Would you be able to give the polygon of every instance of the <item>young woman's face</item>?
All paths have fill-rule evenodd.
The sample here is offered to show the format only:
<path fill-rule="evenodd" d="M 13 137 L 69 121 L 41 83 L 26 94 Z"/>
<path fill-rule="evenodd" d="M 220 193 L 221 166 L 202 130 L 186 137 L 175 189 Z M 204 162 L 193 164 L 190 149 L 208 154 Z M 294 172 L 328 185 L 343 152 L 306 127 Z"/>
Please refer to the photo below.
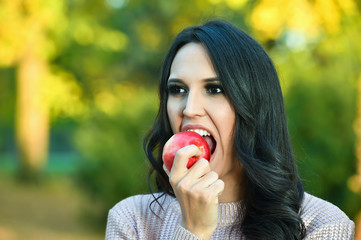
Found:
<path fill-rule="evenodd" d="M 236 118 L 234 109 L 224 94 L 223 89 L 207 53 L 203 46 L 198 43 L 188 43 L 179 50 L 175 57 L 171 66 L 168 82 L 168 92 L 167 111 L 171 127 L 174 133 L 198 129 L 199 130 L 206 130 L 202 133 L 210 133 L 211 137 L 208 141 L 212 140 L 214 147 L 212 151 L 210 162 L 212 170 L 218 173 L 220 178 L 230 172 L 238 162 L 233 149 L 233 134 Z"/>

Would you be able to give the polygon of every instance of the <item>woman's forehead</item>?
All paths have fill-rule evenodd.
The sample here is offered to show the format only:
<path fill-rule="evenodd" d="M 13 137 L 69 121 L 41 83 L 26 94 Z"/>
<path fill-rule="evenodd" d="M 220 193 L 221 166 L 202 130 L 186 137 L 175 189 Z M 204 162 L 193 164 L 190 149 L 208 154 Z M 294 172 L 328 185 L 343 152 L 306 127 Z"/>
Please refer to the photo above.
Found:
<path fill-rule="evenodd" d="M 206 50 L 201 44 L 197 43 L 189 43 L 180 48 L 176 54 L 171 65 L 170 71 L 169 78 L 175 78 L 179 79 L 188 78 L 195 77 L 193 78 L 204 79 L 213 78 L 217 77 L 215 70 Z"/>

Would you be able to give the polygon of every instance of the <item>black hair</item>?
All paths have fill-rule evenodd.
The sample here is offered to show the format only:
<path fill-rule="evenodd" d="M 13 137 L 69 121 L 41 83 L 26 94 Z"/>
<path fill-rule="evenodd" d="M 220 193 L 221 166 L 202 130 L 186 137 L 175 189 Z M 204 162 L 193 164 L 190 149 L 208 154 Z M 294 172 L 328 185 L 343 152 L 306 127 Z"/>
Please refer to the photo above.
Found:
<path fill-rule="evenodd" d="M 236 114 L 236 120 L 234 134 L 234 149 L 239 161 L 243 165 L 244 199 L 245 206 L 241 228 L 243 234 L 250 239 L 302 239 L 306 233 L 300 214 L 300 208 L 304 193 L 303 187 L 298 174 L 290 142 L 282 93 L 277 73 L 272 61 L 261 45 L 247 34 L 232 24 L 225 21 L 213 20 L 199 26 L 189 27 L 180 32 L 174 40 L 166 56 L 162 67 L 159 87 L 160 107 L 153 126 L 144 139 L 143 146 L 151 166 L 150 175 L 155 172 L 155 182 L 159 191 L 174 196 L 168 177 L 163 170 L 162 151 L 164 144 L 173 135 L 167 115 L 167 83 L 172 62 L 179 49 L 186 44 L 192 42 L 202 44 L 209 56 L 226 95 L 234 109 Z"/>

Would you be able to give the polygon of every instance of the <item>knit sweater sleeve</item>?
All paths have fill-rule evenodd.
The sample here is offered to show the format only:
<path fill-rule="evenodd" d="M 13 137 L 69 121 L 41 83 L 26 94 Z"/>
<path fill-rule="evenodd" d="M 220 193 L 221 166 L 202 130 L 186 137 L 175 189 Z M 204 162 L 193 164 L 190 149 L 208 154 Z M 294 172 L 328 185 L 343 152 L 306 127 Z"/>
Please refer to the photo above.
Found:
<path fill-rule="evenodd" d="M 304 202 L 302 217 L 307 229 L 305 240 L 316 240 L 320 239 L 339 240 L 354 240 L 355 224 L 348 218 L 346 214 L 341 211 L 338 207 L 328 202 L 308 194 L 306 194 Z"/>
<path fill-rule="evenodd" d="M 331 239 L 329 240 L 353 240 L 354 238 L 354 224 L 351 222 L 342 222 L 340 223 L 333 223 L 327 224 L 314 231 L 308 235 L 305 239 L 306 240 Z"/>
<path fill-rule="evenodd" d="M 121 203 L 122 207 L 120 207 L 116 206 L 109 211 L 108 216 L 106 228 L 106 232 L 105 239 L 108 240 L 117 240 L 121 239 L 128 240 L 133 240 L 137 239 L 137 234 L 136 229 L 133 223 L 132 218 L 128 217 L 133 215 L 129 210 L 129 208 L 126 208 L 127 204 L 126 203 L 128 202 L 123 202 Z"/>

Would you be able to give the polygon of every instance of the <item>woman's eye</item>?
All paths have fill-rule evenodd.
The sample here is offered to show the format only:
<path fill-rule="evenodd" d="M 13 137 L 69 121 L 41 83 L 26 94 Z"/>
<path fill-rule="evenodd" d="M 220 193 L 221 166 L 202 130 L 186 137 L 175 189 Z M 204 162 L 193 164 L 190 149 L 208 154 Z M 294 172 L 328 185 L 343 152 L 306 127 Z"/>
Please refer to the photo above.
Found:
<path fill-rule="evenodd" d="M 168 90 L 169 94 L 173 95 L 177 95 L 184 94 L 186 92 L 185 88 L 180 86 L 175 85 L 173 86 L 168 86 Z"/>
<path fill-rule="evenodd" d="M 223 93 L 223 88 L 221 86 L 215 85 L 210 85 L 209 87 L 208 85 L 206 89 L 207 93 L 212 94 L 219 94 Z"/>

